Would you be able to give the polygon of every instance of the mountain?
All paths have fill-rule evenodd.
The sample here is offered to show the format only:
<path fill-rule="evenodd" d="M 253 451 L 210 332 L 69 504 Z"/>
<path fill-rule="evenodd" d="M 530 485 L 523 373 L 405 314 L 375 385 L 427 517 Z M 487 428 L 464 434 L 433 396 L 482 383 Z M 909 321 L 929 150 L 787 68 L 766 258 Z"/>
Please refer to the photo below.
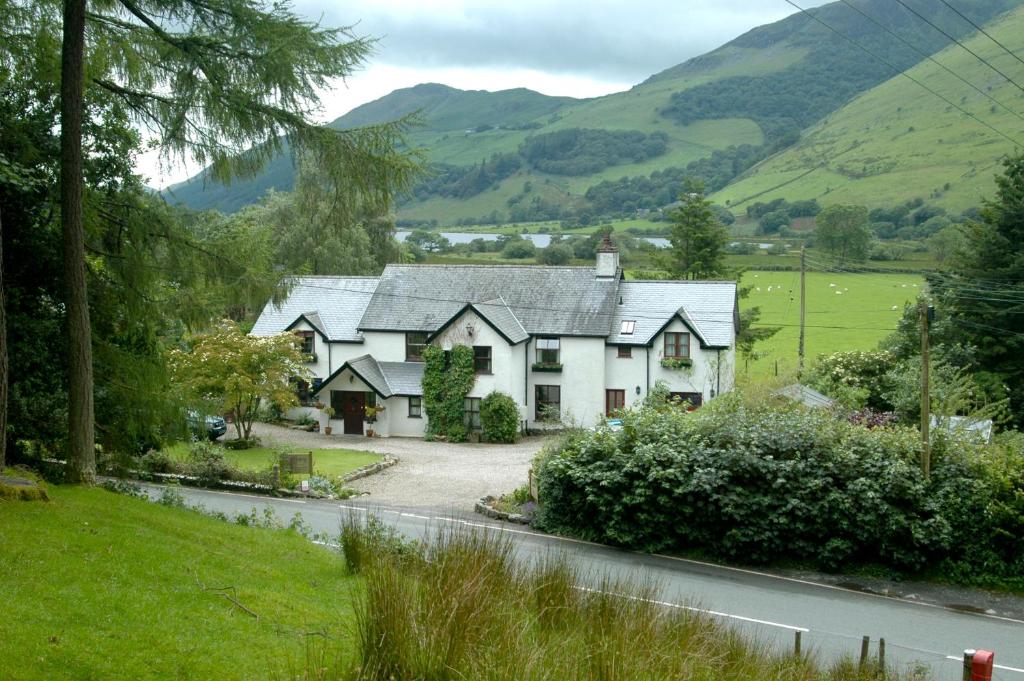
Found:
<path fill-rule="evenodd" d="M 716 200 L 738 209 L 753 201 L 818 199 L 821 204 L 858 203 L 873 207 L 892 206 L 917 197 L 949 209 L 961 209 L 980 204 L 980 199 L 991 195 L 1002 157 L 1015 147 L 997 129 L 1024 147 L 1024 93 L 959 46 L 952 46 L 934 55 L 934 59 L 984 91 L 991 99 L 975 91 L 935 63 L 925 60 L 906 74 L 945 96 L 954 107 L 900 75 L 865 93 L 807 130 L 797 144 L 760 164 L 714 196 Z M 963 42 L 965 46 L 1020 83 L 1024 83 L 1024 65 L 980 33 Z M 985 31 L 1016 54 L 1024 54 L 1024 7 L 1013 11 L 987 26 Z M 968 111 L 975 119 L 956 109 Z"/>
<path fill-rule="evenodd" d="M 657 207 L 673 200 L 683 175 L 695 174 L 732 201 L 744 197 L 726 186 L 741 176 L 737 186 L 750 186 L 752 193 L 772 185 L 755 179 L 778 159 L 804 146 L 811 134 L 819 134 L 843 107 L 891 78 L 893 71 L 803 12 L 773 24 L 758 27 L 715 50 L 657 74 L 625 92 L 584 100 L 549 96 L 523 89 L 496 92 L 464 91 L 433 83 L 400 90 L 355 109 L 330 125 L 343 129 L 393 119 L 419 109 L 424 124 L 408 136 L 412 145 L 425 150 L 435 172 L 399 203 L 399 217 L 406 220 L 436 220 L 448 224 L 462 220 L 531 220 L 595 214 L 624 214 L 639 208 Z M 194 207 L 231 211 L 257 200 L 268 188 L 291 189 L 295 170 L 286 156 L 273 161 L 260 176 L 225 187 L 194 178 L 167 191 L 169 199 Z M 902 70 L 920 62 L 919 54 L 840 1 L 814 10 L 816 16 Z M 929 55 L 948 46 L 950 40 L 892 0 L 851 0 L 861 9 Z M 905 0 L 908 4 L 953 37 L 967 36 L 973 29 L 945 6 L 931 0 Z M 958 9 L 980 23 L 988 22 L 1023 0 L 958 0 Z M 921 99 L 905 86 L 902 96 Z"/>

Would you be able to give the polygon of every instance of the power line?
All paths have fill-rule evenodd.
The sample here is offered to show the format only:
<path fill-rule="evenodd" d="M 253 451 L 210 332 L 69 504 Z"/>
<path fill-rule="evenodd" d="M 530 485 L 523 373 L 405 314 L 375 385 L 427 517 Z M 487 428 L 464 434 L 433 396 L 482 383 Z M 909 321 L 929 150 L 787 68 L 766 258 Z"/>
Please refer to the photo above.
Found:
<path fill-rule="evenodd" d="M 1024 60 L 991 35 L 980 26 L 962 13 L 962 12 L 945 0 L 939 0 L 943 4 L 959 16 L 979 32 L 987 37 L 994 43 L 1018 61 L 1024 64 Z"/>
<path fill-rule="evenodd" d="M 1022 86 L 993 65 L 987 60 L 969 48 L 957 39 L 938 26 L 929 19 L 909 6 L 902 0 L 895 1 L 937 31 L 972 55 L 1017 88 L 1024 91 L 1024 86 Z"/>
<path fill-rule="evenodd" d="M 825 27 L 884 64 L 894 71 L 897 75 L 901 75 L 935 96 L 983 126 L 994 132 L 1016 146 L 1020 147 L 1021 143 L 953 102 L 918 79 L 912 76 L 904 70 L 900 69 L 884 58 L 875 53 L 821 19 L 792 0 L 784 0 L 789 4 Z"/>
<path fill-rule="evenodd" d="M 868 14 L 848 0 L 840 0 L 846 5 L 857 12 L 929 61 L 935 64 L 980 94 L 1001 107 L 1011 114 L 1024 121 L 1024 116 L 1006 105 L 994 97 L 934 58 L 932 55 L 918 48 L 876 19 Z"/>

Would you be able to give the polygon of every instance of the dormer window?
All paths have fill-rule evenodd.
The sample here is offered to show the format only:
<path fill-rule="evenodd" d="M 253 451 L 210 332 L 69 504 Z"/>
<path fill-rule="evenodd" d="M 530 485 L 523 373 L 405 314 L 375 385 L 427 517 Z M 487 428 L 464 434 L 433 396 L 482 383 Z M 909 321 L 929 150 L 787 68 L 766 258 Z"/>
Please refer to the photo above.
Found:
<path fill-rule="evenodd" d="M 298 336 L 300 340 L 300 352 L 305 356 L 313 355 L 315 350 L 314 341 L 315 333 L 312 331 L 305 330 L 301 331 L 296 331 L 296 336 Z"/>
<path fill-rule="evenodd" d="M 624 320 L 621 322 L 620 333 L 622 335 L 633 335 L 635 328 L 635 320 Z"/>

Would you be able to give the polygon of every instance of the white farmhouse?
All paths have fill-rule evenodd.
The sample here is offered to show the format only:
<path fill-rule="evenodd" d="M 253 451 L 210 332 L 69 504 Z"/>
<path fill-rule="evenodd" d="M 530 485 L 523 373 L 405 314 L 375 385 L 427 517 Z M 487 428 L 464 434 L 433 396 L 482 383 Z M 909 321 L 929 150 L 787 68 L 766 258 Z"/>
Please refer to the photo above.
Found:
<path fill-rule="evenodd" d="M 427 416 L 422 401 L 422 348 L 428 344 L 473 346 L 477 379 L 465 403 L 466 421 L 479 428 L 480 399 L 495 390 L 511 395 L 519 405 L 522 421 L 528 428 L 545 428 L 554 412 L 564 421 L 590 426 L 618 409 L 643 399 L 658 381 L 664 381 L 672 393 L 697 405 L 733 388 L 738 317 L 736 283 L 720 281 L 628 281 L 623 278 L 616 249 L 606 240 L 598 252 L 596 267 L 389 265 L 379 277 L 299 277 L 281 305 L 267 304 L 251 332 L 259 336 L 291 331 L 302 336 L 315 380 L 299 386 L 300 401 L 308 412 L 317 400 L 332 406 L 335 412 L 331 425 L 338 433 L 363 434 L 365 407 L 384 406 L 372 427 L 380 436 L 423 436 Z"/>

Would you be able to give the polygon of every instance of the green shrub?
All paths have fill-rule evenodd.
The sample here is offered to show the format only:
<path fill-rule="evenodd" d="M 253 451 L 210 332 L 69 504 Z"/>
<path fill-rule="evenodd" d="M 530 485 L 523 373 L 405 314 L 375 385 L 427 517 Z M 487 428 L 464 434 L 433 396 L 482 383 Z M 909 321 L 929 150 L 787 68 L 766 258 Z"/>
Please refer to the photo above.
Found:
<path fill-rule="evenodd" d="M 199 483 L 204 486 L 212 486 L 221 481 L 233 479 L 234 469 L 225 459 L 223 449 L 216 445 L 203 439 L 192 444 L 189 453 L 188 462 L 186 467 L 187 473 L 197 478 Z"/>
<path fill-rule="evenodd" d="M 488 442 L 505 443 L 514 443 L 518 439 L 520 418 L 519 409 L 512 397 L 504 393 L 494 391 L 487 395 L 481 402 L 480 416 L 483 436 Z"/>
<path fill-rule="evenodd" d="M 623 430 L 573 431 L 536 459 L 542 505 L 535 523 L 544 530 L 570 533 L 588 539 L 650 551 L 700 550 L 727 559 L 750 563 L 797 561 L 833 570 L 848 564 L 876 564 L 911 573 L 943 563 L 959 580 L 991 578 L 1005 583 L 1024 572 L 1024 476 L 1013 443 L 986 448 L 951 439 L 938 443 L 933 454 L 933 475 L 927 481 L 919 470 L 919 435 L 912 428 L 867 428 L 834 418 L 831 413 L 788 406 L 746 406 L 739 395 L 726 395 L 694 413 L 646 408 L 625 411 Z M 984 536 L 985 556 L 967 556 L 962 547 L 977 544 Z"/>
<path fill-rule="evenodd" d="M 150 449 L 139 460 L 139 465 L 143 471 L 150 473 L 177 473 L 181 472 L 181 467 L 166 451 Z"/>
<path fill-rule="evenodd" d="M 230 450 L 245 450 L 259 447 L 262 443 L 258 437 L 252 437 L 250 438 L 244 438 L 229 440 L 225 440 L 223 443 L 223 447 Z"/>

